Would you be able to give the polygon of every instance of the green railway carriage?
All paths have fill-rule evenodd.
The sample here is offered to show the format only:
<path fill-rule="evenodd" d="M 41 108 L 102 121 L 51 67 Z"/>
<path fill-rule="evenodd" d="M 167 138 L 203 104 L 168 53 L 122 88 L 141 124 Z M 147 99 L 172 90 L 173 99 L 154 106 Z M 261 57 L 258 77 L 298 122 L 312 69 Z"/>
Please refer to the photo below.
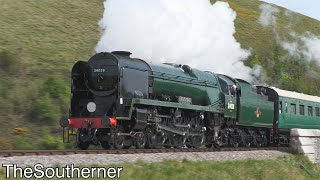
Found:
<path fill-rule="evenodd" d="M 274 113 L 278 113 L 278 128 L 284 128 L 288 129 L 290 128 L 313 129 L 320 129 L 320 97 L 308 95 L 300 93 L 288 91 L 280 89 L 273 87 L 269 87 L 277 96 L 278 106 Z"/>

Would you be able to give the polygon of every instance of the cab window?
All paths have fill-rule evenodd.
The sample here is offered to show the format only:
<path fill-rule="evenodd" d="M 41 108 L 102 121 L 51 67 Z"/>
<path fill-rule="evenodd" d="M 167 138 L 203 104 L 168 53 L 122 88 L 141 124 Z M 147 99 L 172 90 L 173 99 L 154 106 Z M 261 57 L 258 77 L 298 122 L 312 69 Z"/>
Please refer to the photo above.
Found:
<path fill-rule="evenodd" d="M 226 82 L 223 80 L 219 78 L 219 82 L 223 93 L 225 94 L 229 94 L 229 90 L 227 82 Z"/>

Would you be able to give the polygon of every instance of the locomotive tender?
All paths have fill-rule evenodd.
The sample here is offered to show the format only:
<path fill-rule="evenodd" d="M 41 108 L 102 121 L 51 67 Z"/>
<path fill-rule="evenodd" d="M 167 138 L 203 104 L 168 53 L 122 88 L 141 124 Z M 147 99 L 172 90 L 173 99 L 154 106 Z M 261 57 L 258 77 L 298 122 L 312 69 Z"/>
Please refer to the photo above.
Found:
<path fill-rule="evenodd" d="M 71 76 L 71 104 L 69 116 L 61 118 L 60 124 L 63 128 L 63 139 L 68 138 L 71 134 L 76 135 L 77 148 L 88 149 L 90 144 L 99 145 L 106 149 L 114 148 L 119 149 L 134 147 L 139 148 L 178 147 L 190 147 L 199 148 L 203 145 L 207 147 L 226 146 L 239 147 L 285 145 L 289 144 L 289 129 L 294 128 L 320 129 L 320 98 L 264 86 L 254 86 L 243 80 L 211 72 L 206 72 L 191 68 L 187 65 L 172 64 L 168 63 L 160 64 L 148 63 L 140 59 L 130 57 L 131 52 L 118 51 L 110 53 L 99 53 L 90 58 L 88 62 L 79 61 L 73 65 Z"/>

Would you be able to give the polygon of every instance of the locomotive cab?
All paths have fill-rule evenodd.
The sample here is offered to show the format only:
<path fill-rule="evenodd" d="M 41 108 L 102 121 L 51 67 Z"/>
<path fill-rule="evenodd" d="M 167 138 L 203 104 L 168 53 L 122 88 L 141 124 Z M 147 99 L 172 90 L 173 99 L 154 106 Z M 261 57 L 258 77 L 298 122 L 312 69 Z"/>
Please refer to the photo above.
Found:
<path fill-rule="evenodd" d="M 228 76 L 219 74 L 218 76 L 221 89 L 222 94 L 223 92 L 225 108 L 225 112 L 224 116 L 228 118 L 236 119 L 237 115 L 237 98 L 240 92 L 237 87 L 236 82 L 235 80 Z"/>

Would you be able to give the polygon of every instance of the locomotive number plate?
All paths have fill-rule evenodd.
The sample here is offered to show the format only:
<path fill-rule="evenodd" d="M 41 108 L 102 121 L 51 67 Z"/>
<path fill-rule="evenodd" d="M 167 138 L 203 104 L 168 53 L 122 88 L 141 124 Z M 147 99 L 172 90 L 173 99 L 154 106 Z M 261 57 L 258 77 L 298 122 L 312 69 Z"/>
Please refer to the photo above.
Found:
<path fill-rule="evenodd" d="M 105 69 L 93 69 L 93 72 L 96 73 L 102 73 L 106 71 Z"/>
<path fill-rule="evenodd" d="M 178 102 L 184 104 L 192 104 L 192 99 L 189 97 L 185 97 L 179 96 L 178 98 Z"/>
<path fill-rule="evenodd" d="M 230 103 L 228 103 L 228 109 L 234 109 L 234 104 Z"/>

